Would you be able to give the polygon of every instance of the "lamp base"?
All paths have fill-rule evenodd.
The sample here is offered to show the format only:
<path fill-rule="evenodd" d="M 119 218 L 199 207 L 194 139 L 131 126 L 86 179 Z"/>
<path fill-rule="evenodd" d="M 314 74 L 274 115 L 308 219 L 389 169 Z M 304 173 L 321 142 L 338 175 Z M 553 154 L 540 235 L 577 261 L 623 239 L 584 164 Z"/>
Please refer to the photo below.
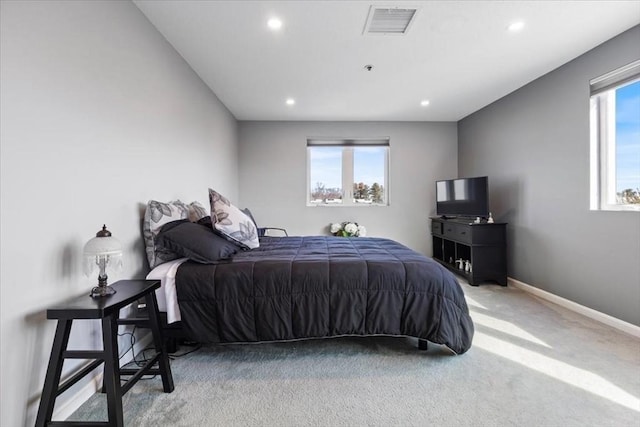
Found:
<path fill-rule="evenodd" d="M 115 289 L 114 289 L 107 285 L 100 285 L 93 288 L 90 295 L 92 297 L 102 297 L 111 295 L 116 293 Z"/>

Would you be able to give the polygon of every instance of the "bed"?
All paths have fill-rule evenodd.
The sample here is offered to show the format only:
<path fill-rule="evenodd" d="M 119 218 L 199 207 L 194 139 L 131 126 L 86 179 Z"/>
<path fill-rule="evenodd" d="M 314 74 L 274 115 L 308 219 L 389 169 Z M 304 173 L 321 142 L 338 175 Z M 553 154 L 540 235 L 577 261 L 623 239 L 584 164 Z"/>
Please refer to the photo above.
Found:
<path fill-rule="evenodd" d="M 362 336 L 384 335 L 413 337 L 446 346 L 456 354 L 465 353 L 471 346 L 474 330 L 462 289 L 452 273 L 431 259 L 389 239 L 364 237 L 349 238 L 329 236 L 281 237 L 260 237 L 258 247 L 246 250 L 224 247 L 230 241 L 221 239 L 214 253 L 202 257 L 201 249 L 211 250 L 213 238 L 221 238 L 206 221 L 195 223 L 183 219 L 165 224 L 156 238 L 155 245 L 175 254 L 174 259 L 163 260 L 149 273 L 148 278 L 161 279 L 162 286 L 158 293 L 159 306 L 166 314 L 168 325 L 179 324 L 189 340 L 204 343 L 226 343 L 280 341 L 357 335 Z M 207 243 L 192 244 L 205 235 Z"/>

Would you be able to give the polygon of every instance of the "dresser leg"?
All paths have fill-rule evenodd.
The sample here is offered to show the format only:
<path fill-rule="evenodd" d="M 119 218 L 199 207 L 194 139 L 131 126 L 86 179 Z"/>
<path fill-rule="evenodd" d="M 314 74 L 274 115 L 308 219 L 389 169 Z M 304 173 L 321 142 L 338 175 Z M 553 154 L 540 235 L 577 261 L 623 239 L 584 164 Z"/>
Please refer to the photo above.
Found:
<path fill-rule="evenodd" d="M 51 420 L 56 400 L 61 373 L 64 361 L 63 353 L 66 349 L 70 333 L 72 323 L 72 319 L 60 319 L 57 325 L 53 344 L 50 358 L 36 420 L 35 427 L 43 427 Z"/>

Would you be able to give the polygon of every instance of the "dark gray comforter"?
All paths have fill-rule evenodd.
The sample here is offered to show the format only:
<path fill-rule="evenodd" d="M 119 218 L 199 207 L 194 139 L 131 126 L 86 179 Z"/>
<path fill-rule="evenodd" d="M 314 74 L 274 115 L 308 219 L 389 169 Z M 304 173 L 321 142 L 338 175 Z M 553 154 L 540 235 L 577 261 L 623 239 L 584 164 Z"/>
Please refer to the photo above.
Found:
<path fill-rule="evenodd" d="M 348 335 L 396 335 L 416 337 L 445 345 L 458 354 L 466 352 L 471 346 L 474 328 L 461 288 L 452 274 L 436 262 L 392 240 L 376 238 L 312 237 L 262 238 L 259 248 L 237 254 L 230 260 L 211 265 L 186 262 L 179 267 L 176 278 L 178 300 L 185 332 L 195 341 L 212 343 L 270 341 Z"/>

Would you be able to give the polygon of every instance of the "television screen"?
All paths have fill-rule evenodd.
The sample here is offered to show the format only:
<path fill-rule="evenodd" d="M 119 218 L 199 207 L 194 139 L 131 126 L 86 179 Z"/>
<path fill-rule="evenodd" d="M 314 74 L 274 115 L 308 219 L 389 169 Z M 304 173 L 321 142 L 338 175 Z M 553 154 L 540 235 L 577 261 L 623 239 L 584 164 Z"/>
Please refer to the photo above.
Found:
<path fill-rule="evenodd" d="M 485 217 L 489 215 L 488 196 L 488 177 L 480 177 L 464 178 L 449 180 L 436 181 L 436 215 L 448 217 L 459 216 Z"/>

